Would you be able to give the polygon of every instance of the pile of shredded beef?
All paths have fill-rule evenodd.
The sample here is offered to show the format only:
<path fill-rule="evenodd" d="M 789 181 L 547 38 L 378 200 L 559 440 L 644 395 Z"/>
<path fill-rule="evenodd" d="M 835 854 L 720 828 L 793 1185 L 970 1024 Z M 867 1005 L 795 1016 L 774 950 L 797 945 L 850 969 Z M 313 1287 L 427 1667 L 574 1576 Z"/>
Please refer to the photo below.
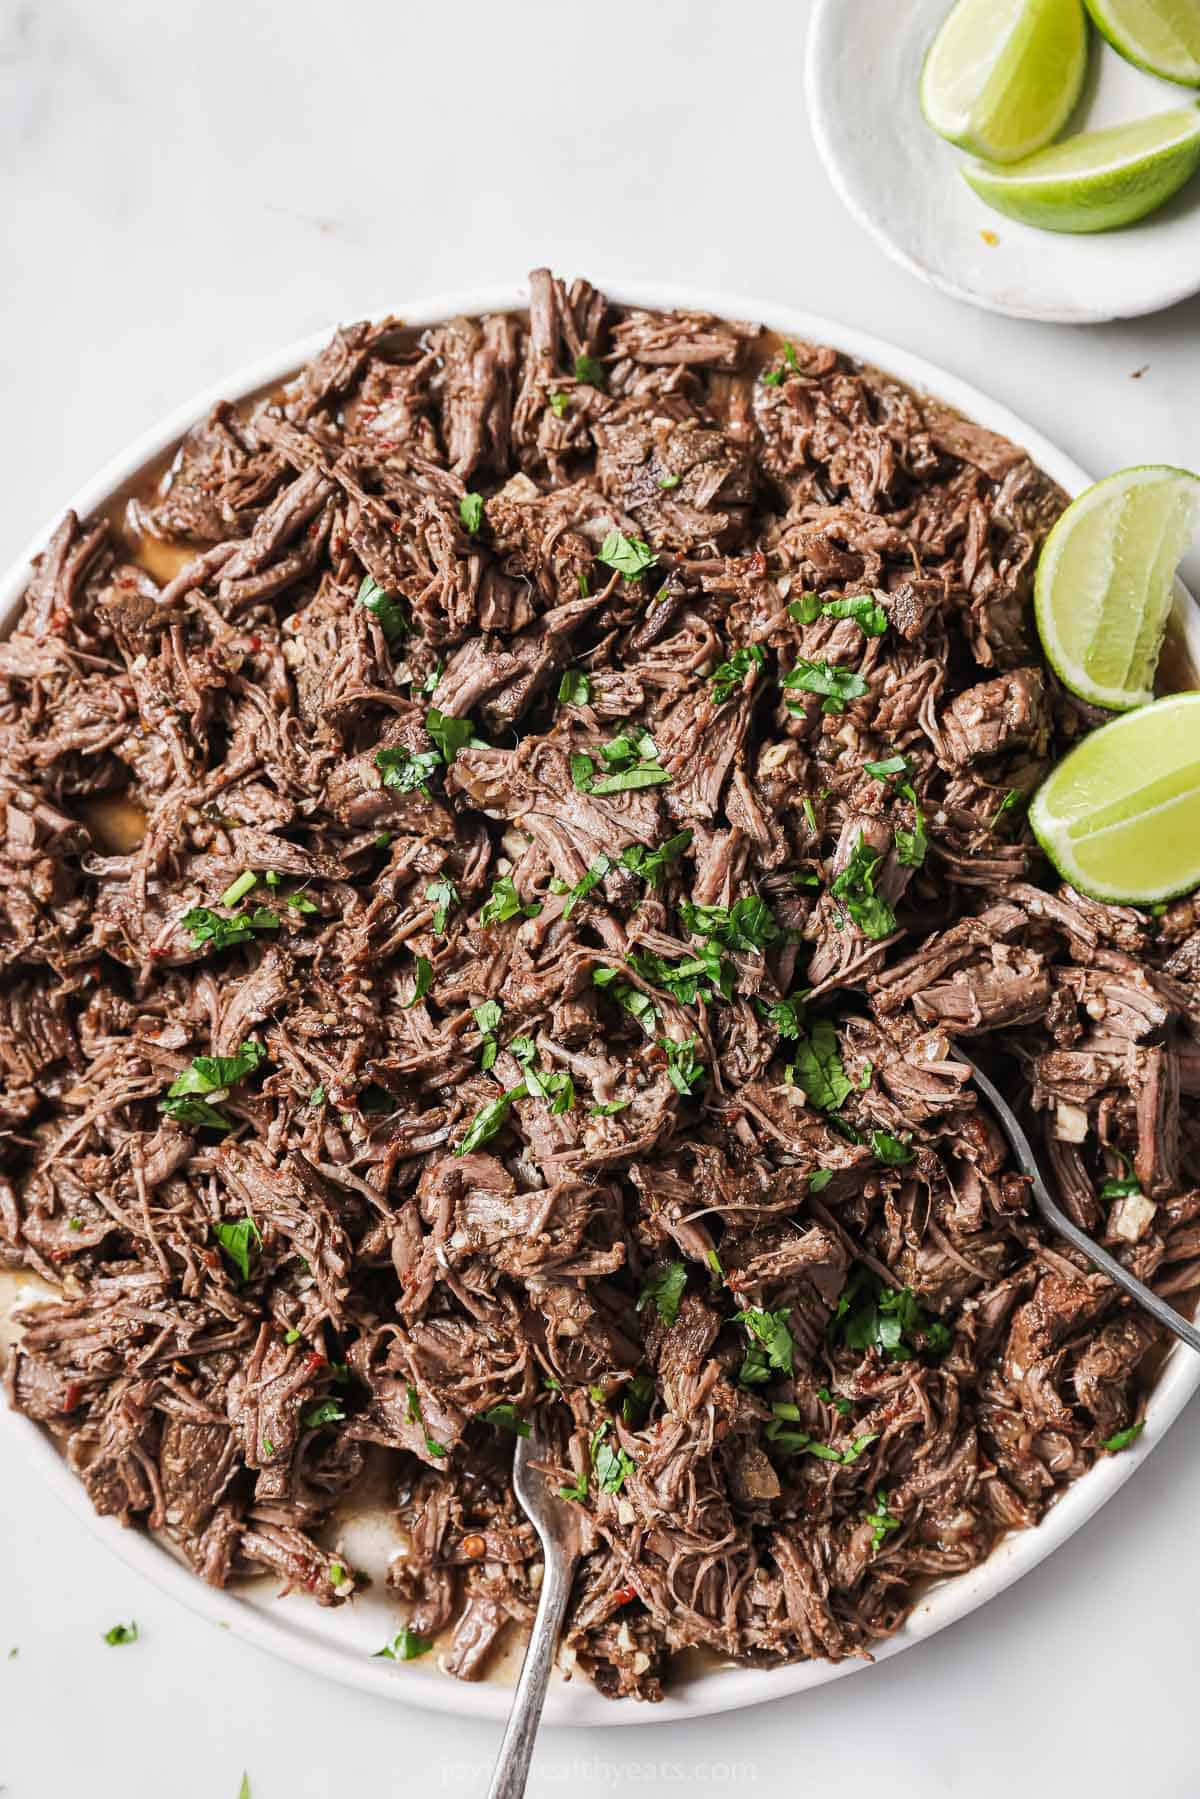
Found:
<path fill-rule="evenodd" d="M 528 316 L 351 326 L 274 398 L 215 409 L 121 519 L 65 520 L 32 576 L 19 629 L 0 649 L 0 762 L 6 829 L 0 909 L 1 1261 L 55 1284 L 8 1360 L 11 1402 L 49 1429 L 100 1511 L 166 1532 L 208 1582 L 270 1570 L 335 1606 L 357 1589 L 334 1520 L 380 1445 L 397 1498 L 396 1616 L 468 1679 L 533 1612 L 541 1563 L 508 1481 L 515 1434 L 543 1407 L 587 1535 L 567 1651 L 606 1694 L 658 1698 L 673 1651 L 695 1645 L 750 1662 L 864 1655 L 904 1619 L 919 1581 L 968 1569 L 1137 1428 L 1139 1369 L 1155 1331 L 1083 1258 L 1050 1239 L 950 1044 L 960 1035 L 1023 1103 L 1069 1213 L 1164 1294 L 1194 1286 L 1200 1242 L 1200 1129 L 1178 1098 L 1200 1092 L 1200 919 L 1190 899 L 1150 912 L 1097 904 L 1057 884 L 1024 825 L 1024 803 L 1057 754 L 1098 719 L 1058 690 L 1030 630 L 1031 572 L 1064 497 L 1018 448 L 841 354 L 700 314 L 631 311 L 536 271 Z M 141 843 L 114 854 L 97 802 L 118 795 L 147 816 Z M 165 586 L 148 572 L 164 543 L 187 549 Z"/>

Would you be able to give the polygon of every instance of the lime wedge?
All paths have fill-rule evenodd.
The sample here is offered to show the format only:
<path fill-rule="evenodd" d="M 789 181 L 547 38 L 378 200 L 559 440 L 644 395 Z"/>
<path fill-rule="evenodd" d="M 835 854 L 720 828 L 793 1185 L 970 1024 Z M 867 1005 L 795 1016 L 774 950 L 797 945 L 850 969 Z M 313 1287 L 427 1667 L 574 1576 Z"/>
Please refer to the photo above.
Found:
<path fill-rule="evenodd" d="M 1108 230 L 1135 222 L 1161 205 L 1200 167 L 1200 109 L 1186 107 L 1091 133 L 1078 135 L 1013 165 L 987 163 L 964 167 L 963 174 L 976 193 L 995 209 L 1029 225 L 1055 231 L 1081 233 Z"/>
<path fill-rule="evenodd" d="M 1067 688 L 1093 704 L 1121 711 L 1143 705 L 1152 698 L 1154 674 L 1172 602 L 1175 572 L 1200 518 L 1200 476 L 1168 466 L 1135 467 L 1105 479 L 1081 494 L 1057 521 L 1043 547 L 1036 572 L 1034 613 L 1047 658 Z"/>
<path fill-rule="evenodd" d="M 940 29 L 926 57 L 920 83 L 920 102 L 927 123 L 945 139 L 994 162 L 1010 162 L 1027 156 L 1052 141 L 1064 125 L 1079 96 L 1087 65 L 1087 26 L 1081 0 L 959 0 Z"/>
<path fill-rule="evenodd" d="M 1188 85 L 1200 85 L 1200 7 L 1195 0 L 1085 0 L 1102 36 L 1126 59 L 1160 77 Z"/>
<path fill-rule="evenodd" d="M 1192 890 L 1200 884 L 1200 692 L 1167 698 L 1107 724 L 1084 739 L 1057 767 L 1036 794 L 1028 814 L 1037 839 L 1060 873 L 1082 892 L 1109 902 L 1149 904 Z"/>

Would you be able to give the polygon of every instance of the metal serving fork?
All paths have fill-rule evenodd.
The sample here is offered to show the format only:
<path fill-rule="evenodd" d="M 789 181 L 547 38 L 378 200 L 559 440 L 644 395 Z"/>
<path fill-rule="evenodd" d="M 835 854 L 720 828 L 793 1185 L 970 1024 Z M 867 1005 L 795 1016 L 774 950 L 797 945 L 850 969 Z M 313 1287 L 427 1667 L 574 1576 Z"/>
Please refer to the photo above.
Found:
<path fill-rule="evenodd" d="M 516 1498 L 535 1527 L 543 1548 L 544 1568 L 539 1601 L 510 1715 L 488 1792 L 488 1799 L 520 1799 L 525 1790 L 534 1744 L 580 1552 L 578 1509 L 562 1499 L 538 1463 L 554 1459 L 555 1448 L 539 1435 L 536 1421 L 529 1436 L 518 1439 L 514 1456 L 513 1485 Z"/>
<path fill-rule="evenodd" d="M 1033 1199 L 1038 1211 L 1054 1231 L 1088 1256 L 1090 1260 L 1139 1305 L 1194 1350 L 1200 1353 L 1200 1331 L 1133 1275 L 1071 1220 L 1053 1199 L 1044 1181 L 1031 1145 L 1014 1113 L 994 1084 L 971 1058 L 956 1044 L 951 1047 L 951 1056 L 967 1066 L 977 1087 L 987 1100 L 1024 1174 L 1031 1178 Z"/>

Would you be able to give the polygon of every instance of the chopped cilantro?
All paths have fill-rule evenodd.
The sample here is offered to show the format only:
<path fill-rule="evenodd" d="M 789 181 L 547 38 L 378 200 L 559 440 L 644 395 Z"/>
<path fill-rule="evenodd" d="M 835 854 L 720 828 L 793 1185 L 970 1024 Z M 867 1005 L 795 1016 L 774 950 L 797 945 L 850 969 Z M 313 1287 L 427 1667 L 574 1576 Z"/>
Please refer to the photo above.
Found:
<path fill-rule="evenodd" d="M 530 1425 L 521 1418 L 515 1405 L 510 1402 L 502 1402 L 491 1407 L 482 1414 L 485 1420 L 498 1428 L 520 1437 L 529 1437 L 531 1430 Z"/>
<path fill-rule="evenodd" d="M 1010 787 L 1005 794 L 990 821 L 988 827 L 989 831 L 995 832 L 1003 819 L 1009 812 L 1017 809 L 1026 803 L 1026 797 L 1018 790 Z"/>
<path fill-rule="evenodd" d="M 773 1312 L 753 1308 L 736 1313 L 735 1321 L 743 1324 L 750 1338 L 739 1375 L 742 1385 L 756 1385 L 767 1382 L 773 1373 L 793 1374 L 794 1343 L 786 1321 L 790 1314 L 790 1307 Z"/>
<path fill-rule="evenodd" d="M 436 745 L 444 763 L 449 766 L 454 760 L 459 750 L 470 744 L 479 747 L 474 735 L 474 727 L 469 718 L 458 718 L 446 715 L 436 708 L 432 708 L 427 711 L 425 724 L 427 732 Z"/>
<path fill-rule="evenodd" d="M 415 752 L 405 745 L 400 744 L 377 749 L 374 760 L 376 768 L 380 771 L 383 787 L 402 793 L 417 791 L 430 798 L 429 779 L 437 772 L 442 760 L 437 749 Z"/>
<path fill-rule="evenodd" d="M 589 1483 L 587 1471 L 582 1470 L 573 1484 L 560 1486 L 559 1492 L 561 1497 L 581 1503 L 587 1499 L 589 1494 Z"/>
<path fill-rule="evenodd" d="M 752 894 L 741 898 L 730 907 L 696 905 L 687 900 L 682 901 L 679 908 L 681 918 L 690 932 L 715 940 L 731 950 L 761 951 L 781 937 L 782 933 L 769 907 L 759 896 Z"/>
<path fill-rule="evenodd" d="M 950 1344 L 950 1330 L 938 1320 L 930 1320 L 909 1287 L 899 1290 L 884 1288 L 872 1271 L 861 1266 L 853 1272 L 840 1298 L 830 1331 L 850 1348 L 864 1352 L 873 1349 L 897 1362 L 912 1360 L 918 1349 L 933 1356 L 943 1354 Z"/>
<path fill-rule="evenodd" d="M 818 1168 L 808 1177 L 808 1189 L 810 1193 L 818 1193 L 824 1190 L 830 1183 L 833 1178 L 833 1170 L 826 1168 Z"/>
<path fill-rule="evenodd" d="M 309 1098 L 309 1106 L 318 1108 L 324 1105 L 327 1099 L 326 1087 L 322 1084 L 318 1084 L 312 1091 Z"/>
<path fill-rule="evenodd" d="M 827 714 L 844 714 L 848 701 L 864 696 L 868 691 L 868 683 L 856 672 L 831 665 L 826 661 L 812 661 L 800 658 L 794 667 L 784 678 L 781 685 L 785 691 L 799 690 L 824 696 L 821 711 Z M 804 703 L 788 700 L 789 710 L 801 714 L 805 711 Z"/>
<path fill-rule="evenodd" d="M 200 907 L 187 910 L 181 920 L 182 926 L 191 933 L 194 945 L 210 942 L 214 949 L 220 950 L 250 941 L 256 931 L 277 930 L 280 922 L 277 913 L 270 908 L 259 907 L 226 917 L 208 908 Z"/>
<path fill-rule="evenodd" d="M 909 763 L 907 757 L 897 754 L 885 760 L 864 763 L 864 771 L 879 781 L 887 781 L 891 776 L 899 774 L 909 774 Z"/>
<path fill-rule="evenodd" d="M 426 1654 L 434 1647 L 433 1641 L 420 1635 L 405 1626 L 395 1636 L 392 1641 L 374 1655 L 373 1659 L 390 1659 L 396 1661 L 410 1661 Z"/>
<path fill-rule="evenodd" d="M 480 918 L 481 928 L 487 929 L 521 915 L 532 918 L 538 915 L 542 909 L 541 901 L 522 901 L 511 876 L 503 874 L 494 881 L 488 898 L 481 909 Z"/>
<path fill-rule="evenodd" d="M 213 1225 L 213 1233 L 222 1252 L 235 1273 L 238 1285 L 244 1285 L 250 1277 L 252 1259 L 256 1260 L 262 1246 L 261 1234 L 252 1217 L 248 1216 L 235 1222 L 219 1221 Z"/>
<path fill-rule="evenodd" d="M 139 1638 L 139 1629 L 135 1621 L 127 1625 L 123 1623 L 117 1623 L 104 1634 L 104 1641 L 111 1646 L 120 1646 L 136 1643 Z"/>
<path fill-rule="evenodd" d="M 431 961 L 423 955 L 417 955 L 414 988 L 411 998 L 402 1004 L 402 1009 L 411 1009 L 430 992 L 433 979 L 433 970 Z"/>
<path fill-rule="evenodd" d="M 487 1072 L 494 1064 L 498 1053 L 498 1040 L 496 1034 L 502 1021 L 502 1005 L 497 1001 L 489 1000 L 471 1010 L 482 1037 L 480 1069 Z"/>
<path fill-rule="evenodd" d="M 557 696 L 561 703 L 580 705 L 589 704 L 591 696 L 591 681 L 589 675 L 583 670 L 571 668 L 562 673 Z"/>
<path fill-rule="evenodd" d="M 576 356 L 574 364 L 574 373 L 577 381 L 602 389 L 605 382 L 605 371 L 601 363 L 588 353 L 581 353 Z"/>
<path fill-rule="evenodd" d="M 591 1445 L 592 1464 L 597 1476 L 601 1491 L 614 1495 L 620 1492 L 629 1474 L 635 1471 L 635 1463 L 622 1448 L 615 1448 L 607 1441 L 608 1425 L 605 1421 L 594 1434 Z"/>
<path fill-rule="evenodd" d="M 733 650 L 728 660 L 718 665 L 709 676 L 713 702 L 718 705 L 725 703 L 736 689 L 741 687 L 747 675 L 765 664 L 765 654 L 760 644 L 750 644 Z"/>
<path fill-rule="evenodd" d="M 425 890 L 425 898 L 432 903 L 434 910 L 432 923 L 435 934 L 441 935 L 445 930 L 450 908 L 458 902 L 459 896 L 455 885 L 447 879 L 441 878 L 427 884 Z"/>
<path fill-rule="evenodd" d="M 1145 1427 L 1145 1421 L 1142 1420 L 1115 1433 L 1101 1443 L 1101 1448 L 1112 1453 L 1118 1452 L 1126 1448 L 1141 1434 Z"/>
<path fill-rule="evenodd" d="M 626 579 L 632 582 L 640 582 L 646 573 L 657 566 L 657 557 L 648 544 L 641 539 L 628 537 L 614 529 L 605 538 L 597 555 L 597 560 L 616 570 Z"/>
<path fill-rule="evenodd" d="M 482 527 L 484 516 L 484 503 L 482 495 L 469 491 L 460 498 L 458 507 L 459 517 L 465 531 L 471 536 L 477 535 Z"/>
<path fill-rule="evenodd" d="M 917 795 L 911 784 L 904 783 L 898 791 L 912 804 L 914 816 L 914 828 L 911 832 L 898 825 L 893 829 L 897 858 L 901 865 L 916 868 L 923 866 L 928 849 L 928 841 L 924 826 L 924 815 L 918 802 Z"/>
<path fill-rule="evenodd" d="M 846 1075 L 840 1056 L 836 1031 L 830 1020 L 819 1020 L 813 1026 L 809 1034 L 798 1042 L 791 1067 L 792 1079 L 804 1092 L 810 1104 L 819 1109 L 832 1112 L 838 1110 L 854 1088 Z"/>
<path fill-rule="evenodd" d="M 565 417 L 570 403 L 570 396 L 564 391 L 553 391 L 549 397 L 549 403 L 554 416 L 560 420 Z"/>
<path fill-rule="evenodd" d="M 680 485 L 681 478 L 678 474 L 667 472 L 660 475 L 657 479 L 657 486 L 664 491 L 672 491 Z"/>
<path fill-rule="evenodd" d="M 707 1071 L 703 1063 L 697 1060 L 694 1049 L 700 1039 L 694 1035 L 680 1043 L 666 1037 L 658 1039 L 667 1056 L 668 1076 L 676 1091 L 686 1098 L 694 1095 L 707 1079 Z"/>
<path fill-rule="evenodd" d="M 620 977 L 615 969 L 605 967 L 593 969 L 592 981 L 596 987 L 610 992 L 612 998 L 635 1018 L 647 1036 L 653 1037 L 658 1014 L 657 1009 L 649 996 Z"/>
<path fill-rule="evenodd" d="M 654 1399 L 655 1389 L 653 1377 L 647 1373 L 638 1373 L 629 1380 L 622 1391 L 620 1408 L 623 1421 L 634 1429 L 640 1428 L 648 1415 Z"/>
<path fill-rule="evenodd" d="M 836 619 L 852 619 L 867 636 L 882 636 L 888 628 L 888 617 L 882 606 L 868 593 L 823 602 L 822 611 L 824 616 Z"/>
<path fill-rule="evenodd" d="M 593 1104 L 588 1109 L 588 1115 L 598 1117 L 608 1117 L 617 1115 L 627 1109 L 631 1103 L 630 1101 L 612 1101 L 601 1104 Z"/>
<path fill-rule="evenodd" d="M 649 851 L 639 844 L 632 845 L 622 853 L 621 860 L 623 866 L 642 877 L 651 888 L 656 888 L 660 877 L 667 866 L 679 858 L 692 843 L 693 830 L 686 828 L 655 848 Z"/>
<path fill-rule="evenodd" d="M 871 1133 L 870 1140 L 872 1151 L 878 1160 L 888 1165 L 902 1167 L 914 1161 L 914 1152 L 907 1140 L 902 1140 L 886 1132 L 876 1130 Z"/>
<path fill-rule="evenodd" d="M 854 842 L 849 861 L 831 885 L 832 896 L 843 903 L 851 918 L 868 938 L 879 940 L 888 936 L 896 929 L 895 913 L 876 892 L 874 879 L 883 857 L 869 847 L 861 830 Z"/>
<path fill-rule="evenodd" d="M 637 1310 L 641 1311 L 652 1300 L 660 1318 L 666 1325 L 671 1326 L 676 1322 L 687 1281 L 686 1265 L 681 1261 L 675 1261 L 668 1264 L 650 1277 L 637 1302 Z"/>
<path fill-rule="evenodd" d="M 562 918 L 567 920 L 578 902 L 589 894 L 601 882 L 611 869 L 612 863 L 608 855 L 602 852 L 592 863 L 586 872 L 568 893 L 562 909 Z"/>
<path fill-rule="evenodd" d="M 377 619 L 386 641 L 390 644 L 409 631 L 409 622 L 402 601 L 385 591 L 369 574 L 364 576 L 357 594 L 357 603 Z"/>
<path fill-rule="evenodd" d="M 526 1095 L 526 1085 L 522 1082 L 512 1089 L 502 1092 L 476 1114 L 464 1137 L 454 1152 L 457 1156 L 464 1156 L 494 1138 L 506 1123 L 510 1107 L 515 1100 Z"/>

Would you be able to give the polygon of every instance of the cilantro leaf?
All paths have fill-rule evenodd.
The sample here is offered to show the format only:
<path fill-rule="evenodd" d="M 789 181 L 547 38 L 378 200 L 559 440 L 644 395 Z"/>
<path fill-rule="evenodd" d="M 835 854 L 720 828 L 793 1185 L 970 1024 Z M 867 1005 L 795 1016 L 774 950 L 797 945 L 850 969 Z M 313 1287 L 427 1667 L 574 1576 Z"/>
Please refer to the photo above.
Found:
<path fill-rule="evenodd" d="M 583 670 L 571 668 L 565 671 L 561 678 L 557 695 L 559 702 L 568 704 L 585 705 L 591 701 L 591 677 Z"/>
<path fill-rule="evenodd" d="M 592 863 L 580 880 L 569 891 L 562 910 L 563 919 L 568 919 L 577 903 L 591 893 L 610 871 L 612 864 L 608 855 L 602 852 Z"/>
<path fill-rule="evenodd" d="M 850 1348 L 865 1352 L 874 1349 L 894 1362 L 912 1360 L 918 1349 L 930 1355 L 942 1355 L 950 1345 L 950 1330 L 939 1320 L 930 1320 L 909 1287 L 899 1290 L 885 1287 L 869 1268 L 856 1267 L 841 1295 L 830 1329 Z"/>
<path fill-rule="evenodd" d="M 634 1017 L 648 1037 L 654 1037 L 658 1013 L 653 1001 L 649 996 L 620 977 L 615 969 L 603 967 L 593 969 L 592 981 L 596 987 L 610 992 L 613 999 Z"/>
<path fill-rule="evenodd" d="M 808 1189 L 810 1193 L 818 1193 L 824 1190 L 830 1183 L 833 1177 L 833 1170 L 826 1168 L 817 1168 L 808 1178 Z"/>
<path fill-rule="evenodd" d="M 909 773 L 909 763 L 907 757 L 897 754 L 885 760 L 864 763 L 864 771 L 879 781 L 886 781 L 891 775 Z"/>
<path fill-rule="evenodd" d="M 217 1221 L 213 1226 L 213 1233 L 222 1252 L 237 1278 L 237 1285 L 244 1285 L 250 1278 L 252 1260 L 256 1260 L 262 1248 L 262 1236 L 252 1217 L 248 1215 L 237 1222 Z"/>
<path fill-rule="evenodd" d="M 588 1108 L 588 1116 L 603 1117 L 615 1116 L 627 1109 L 632 1102 L 628 1101 L 612 1101 L 601 1104 L 594 1104 Z"/>
<path fill-rule="evenodd" d="M 434 707 L 427 711 L 425 724 L 427 732 L 438 748 L 442 761 L 447 765 L 451 764 L 460 749 L 475 742 L 474 727 L 469 718 L 458 718 L 447 715 Z"/>
<path fill-rule="evenodd" d="M 587 1499 L 589 1494 L 589 1483 L 587 1470 L 580 1472 L 574 1484 L 560 1486 L 559 1492 L 561 1497 L 581 1503 Z"/>
<path fill-rule="evenodd" d="M 368 573 L 362 580 L 356 598 L 357 603 L 376 618 L 387 642 L 391 644 L 410 630 L 409 622 L 404 606 L 400 599 L 384 590 Z"/>
<path fill-rule="evenodd" d="M 587 353 L 581 353 L 576 356 L 574 364 L 574 373 L 577 381 L 603 389 L 605 382 L 605 371 L 603 365 L 595 358 Z"/>
<path fill-rule="evenodd" d="M 910 783 L 901 785 L 899 791 L 912 804 L 914 815 L 914 828 L 912 832 L 898 825 L 893 829 L 897 858 L 901 865 L 916 868 L 923 866 L 928 849 L 928 841 L 924 826 L 924 815 L 918 802 L 916 793 Z"/>
<path fill-rule="evenodd" d="M 502 1021 L 502 1008 L 499 1002 L 489 1000 L 471 1010 L 482 1037 L 480 1067 L 484 1071 L 488 1070 L 495 1064 L 499 1046 L 496 1034 Z"/>
<path fill-rule="evenodd" d="M 421 1636 L 406 1625 L 395 1636 L 392 1641 L 374 1655 L 373 1659 L 390 1659 L 396 1661 L 410 1661 L 426 1654 L 434 1647 L 433 1640 Z"/>
<path fill-rule="evenodd" d="M 888 616 L 880 604 L 869 593 L 823 602 L 822 609 L 824 616 L 837 619 L 852 618 L 867 636 L 882 636 L 888 628 Z"/>
<path fill-rule="evenodd" d="M 790 1307 L 774 1312 L 752 1308 L 736 1313 L 734 1321 L 743 1324 L 750 1339 L 739 1375 L 740 1383 L 747 1385 L 762 1384 L 769 1380 L 772 1373 L 793 1374 L 794 1343 L 786 1321 L 790 1314 Z"/>
<path fill-rule="evenodd" d="M 568 409 L 571 397 L 564 391 L 554 391 L 549 396 L 549 403 L 554 416 L 560 420 L 564 418 Z"/>
<path fill-rule="evenodd" d="M 821 711 L 828 714 L 844 714 L 848 701 L 864 696 L 868 691 L 868 683 L 856 672 L 831 665 L 826 661 L 811 661 L 801 658 L 780 683 L 785 692 L 799 690 L 824 696 Z M 788 700 L 789 710 L 802 715 L 805 710 L 804 703 Z"/>
<path fill-rule="evenodd" d="M 833 1024 L 828 1020 L 820 1020 L 812 1026 L 809 1036 L 799 1039 L 790 1070 L 795 1084 L 801 1087 L 810 1104 L 819 1109 L 832 1112 L 837 1111 L 854 1089 L 847 1077 L 840 1057 L 838 1038 Z"/>
<path fill-rule="evenodd" d="M 859 831 L 846 866 L 832 883 L 831 892 L 834 898 L 842 901 L 847 912 L 864 934 L 874 940 L 885 938 L 896 929 L 895 913 L 876 892 L 874 879 L 883 857 L 868 846 L 863 833 Z"/>
<path fill-rule="evenodd" d="M 486 929 L 521 915 L 532 918 L 540 914 L 543 904 L 539 901 L 522 902 L 511 875 L 502 875 L 494 881 L 488 898 L 481 909 L 480 918 L 480 927 Z"/>
<path fill-rule="evenodd" d="M 765 662 L 765 654 L 760 644 L 752 644 L 734 649 L 729 659 L 716 667 L 710 677 L 713 702 L 718 705 L 725 703 L 736 689 L 741 687 L 745 678 L 751 671 L 762 667 Z"/>
<path fill-rule="evenodd" d="M 632 582 L 640 582 L 646 573 L 657 566 L 657 557 L 648 544 L 641 539 L 627 537 L 616 529 L 607 534 L 597 554 L 597 560 L 616 570 L 626 579 Z"/>
<path fill-rule="evenodd" d="M 246 910 L 226 916 L 204 907 L 194 907 L 184 913 L 181 921 L 182 927 L 190 932 L 194 945 L 211 942 L 213 949 L 220 950 L 250 941 L 256 931 L 277 930 L 280 922 L 277 913 L 269 908 L 261 907 Z"/>
<path fill-rule="evenodd" d="M 876 1130 L 871 1133 L 870 1141 L 872 1149 L 877 1159 L 887 1165 L 900 1167 L 905 1166 L 914 1160 L 914 1152 L 909 1143 L 883 1131 Z"/>
<path fill-rule="evenodd" d="M 691 933 L 714 939 L 731 950 L 760 951 L 781 938 L 782 932 L 767 904 L 756 894 L 741 897 L 730 907 L 696 905 L 687 900 L 682 901 L 679 908 L 681 918 Z"/>
<path fill-rule="evenodd" d="M 613 1447 L 607 1440 L 609 1426 L 606 1421 L 594 1433 L 591 1444 L 591 1460 L 602 1492 L 613 1494 L 619 1493 L 628 1475 L 635 1471 L 635 1464 L 623 1449 Z"/>
<path fill-rule="evenodd" d="M 641 1311 L 652 1300 L 662 1322 L 668 1326 L 674 1325 L 678 1317 L 681 1301 L 686 1288 L 687 1270 L 684 1261 L 674 1261 L 662 1268 L 649 1279 L 637 1302 L 637 1310 Z"/>
<path fill-rule="evenodd" d="M 131 1624 L 117 1623 L 104 1633 L 103 1639 L 109 1646 L 120 1646 L 136 1643 L 139 1638 L 139 1629 L 137 1624 L 134 1620 Z"/>
<path fill-rule="evenodd" d="M 686 1098 L 691 1097 L 707 1080 L 707 1071 L 703 1063 L 697 1060 L 694 1049 L 700 1039 L 695 1034 L 681 1043 L 666 1037 L 658 1039 L 666 1054 L 668 1077 L 678 1093 Z"/>
<path fill-rule="evenodd" d="M 1112 1453 L 1118 1452 L 1129 1446 L 1141 1434 L 1145 1427 L 1145 1421 L 1143 1420 L 1115 1433 L 1101 1443 L 1101 1448 Z"/>
<path fill-rule="evenodd" d="M 784 1040 L 795 1040 L 801 1036 L 804 1006 L 804 994 L 798 994 L 766 1006 L 761 1000 L 756 1002 L 759 1013 L 778 1033 Z"/>
<path fill-rule="evenodd" d="M 441 935 L 445 930 L 450 908 L 458 903 L 459 897 L 455 884 L 444 878 L 440 878 L 427 884 L 425 890 L 425 898 L 433 904 L 434 910 L 432 923 L 435 934 Z"/>
<path fill-rule="evenodd" d="M 411 998 L 402 1004 L 402 1009 L 410 1009 L 428 994 L 432 985 L 433 977 L 433 970 L 431 961 L 423 955 L 418 955 L 416 959 L 416 968 L 414 988 Z"/>
<path fill-rule="evenodd" d="M 650 851 L 638 844 L 632 845 L 622 853 L 621 860 L 624 867 L 637 874 L 647 882 L 651 888 L 656 888 L 660 877 L 668 865 L 679 858 L 693 841 L 693 829 L 686 828 Z"/>
<path fill-rule="evenodd" d="M 437 771 L 441 763 L 441 758 L 437 750 L 414 752 L 405 745 L 399 744 L 378 749 L 374 759 L 376 768 L 380 771 L 384 787 L 402 793 L 420 790 L 428 799 L 430 795 L 428 781 Z"/>
<path fill-rule="evenodd" d="M 468 535 L 473 536 L 479 534 L 484 518 L 484 501 L 480 494 L 468 491 L 459 500 L 458 510 L 461 523 Z"/>
<path fill-rule="evenodd" d="M 483 1413 L 484 1419 L 495 1426 L 517 1436 L 528 1437 L 531 1433 L 531 1426 L 522 1419 L 515 1405 L 510 1402 L 502 1402 L 491 1407 Z"/>
<path fill-rule="evenodd" d="M 494 1138 L 505 1125 L 511 1105 L 517 1099 L 525 1096 L 527 1090 L 524 1081 L 513 1088 L 502 1092 L 476 1114 L 464 1137 L 453 1153 L 458 1157 L 464 1156 Z"/>
<path fill-rule="evenodd" d="M 595 773 L 595 764 L 592 757 L 582 752 L 575 752 L 570 755 L 569 763 L 572 782 L 577 791 L 591 792 Z"/>

